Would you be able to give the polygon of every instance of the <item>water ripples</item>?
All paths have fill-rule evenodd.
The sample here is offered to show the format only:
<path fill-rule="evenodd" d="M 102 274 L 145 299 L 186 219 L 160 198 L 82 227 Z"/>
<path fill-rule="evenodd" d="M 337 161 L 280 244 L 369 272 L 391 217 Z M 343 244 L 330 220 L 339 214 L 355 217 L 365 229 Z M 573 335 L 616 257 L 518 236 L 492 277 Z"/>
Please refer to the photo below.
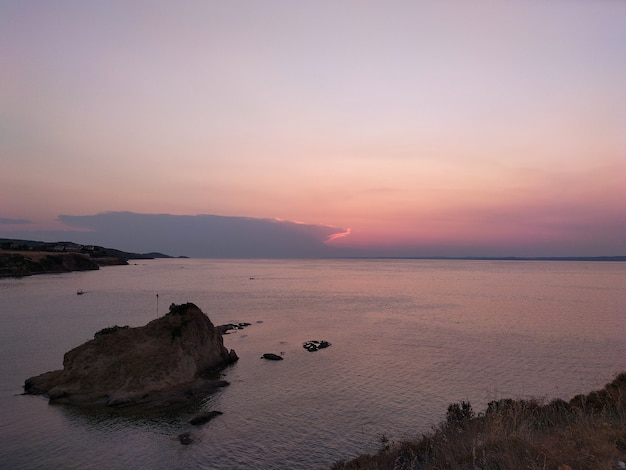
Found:
<path fill-rule="evenodd" d="M 0 280 L 0 312 L 4 327 L 0 335 L 0 374 L 3 378 L 0 399 L 0 463 L 5 467 L 32 469 L 40 468 L 297 469 L 321 468 L 361 452 L 374 452 L 380 447 L 382 436 L 395 440 L 420 434 L 441 420 L 449 403 L 468 399 L 478 411 L 490 400 L 506 397 L 567 398 L 603 385 L 622 369 L 626 359 L 622 325 L 626 295 L 624 284 L 625 264 L 384 261 L 266 261 L 160 260 L 133 266 L 23 280 Z M 113 324 L 138 326 L 156 317 L 155 292 L 159 293 L 161 315 L 170 303 L 193 301 L 217 324 L 247 320 L 252 326 L 225 337 L 225 346 L 236 349 L 241 361 L 223 372 L 231 385 L 200 403 L 174 414 L 127 415 L 113 411 L 90 413 L 48 405 L 42 397 L 18 396 L 25 378 L 59 366 L 64 352 L 90 338 L 94 331 Z M 200 427 L 189 425 L 189 419 L 201 409 L 223 411 L 223 415 Z M 329 339 L 332 347 L 311 353 L 302 348 L 303 341 Z M 284 361 L 274 362 L 259 359 L 264 352 L 284 353 Z M 193 444 L 181 446 L 177 435 L 189 432 Z M 86 291 L 84 296 L 75 296 L 77 287 Z"/>

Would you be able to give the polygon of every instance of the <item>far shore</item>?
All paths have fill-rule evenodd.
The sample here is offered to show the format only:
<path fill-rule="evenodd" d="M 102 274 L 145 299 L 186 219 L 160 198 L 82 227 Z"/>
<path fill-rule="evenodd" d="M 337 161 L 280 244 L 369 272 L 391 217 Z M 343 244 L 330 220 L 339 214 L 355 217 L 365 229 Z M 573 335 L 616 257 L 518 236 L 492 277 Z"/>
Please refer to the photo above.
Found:
<path fill-rule="evenodd" d="M 96 270 L 103 266 L 110 266 L 129 265 L 128 260 L 137 259 L 171 258 L 159 252 L 145 254 L 131 253 L 115 249 L 92 245 L 83 245 L 72 242 L 45 242 L 28 240 L 6 239 L 0 239 L 0 277 L 22 277 L 41 274 L 55 274 L 75 271 Z"/>
<path fill-rule="evenodd" d="M 94 270 L 98 270 L 101 265 L 128 264 L 116 259 L 105 259 L 97 260 L 80 253 L 23 252 L 19 251 L 2 250 L 0 253 L 0 277 L 23 277 L 42 274 L 55 274 L 75 271 Z"/>

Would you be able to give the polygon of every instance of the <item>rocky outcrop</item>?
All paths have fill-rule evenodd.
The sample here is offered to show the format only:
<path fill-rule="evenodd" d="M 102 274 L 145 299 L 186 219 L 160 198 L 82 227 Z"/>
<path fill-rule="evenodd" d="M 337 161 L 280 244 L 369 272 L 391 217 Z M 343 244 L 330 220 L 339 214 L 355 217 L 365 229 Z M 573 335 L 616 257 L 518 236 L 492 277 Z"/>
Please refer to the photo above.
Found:
<path fill-rule="evenodd" d="M 168 314 L 138 328 L 113 327 L 102 330 L 91 340 L 65 353 L 62 370 L 52 371 L 26 380 L 24 387 L 27 394 L 46 394 L 52 403 L 118 406 L 141 405 L 163 406 L 186 401 L 189 397 L 205 395 L 228 383 L 223 381 L 207 380 L 206 374 L 219 369 L 236 360 L 237 354 L 224 348 L 222 335 L 203 312 L 193 303 L 172 305 Z"/>
<path fill-rule="evenodd" d="M 319 350 L 320 349 L 324 349 L 330 346 L 332 344 L 325 340 L 312 340 L 304 343 L 303 344 L 303 348 L 310 352 L 314 352 Z"/>

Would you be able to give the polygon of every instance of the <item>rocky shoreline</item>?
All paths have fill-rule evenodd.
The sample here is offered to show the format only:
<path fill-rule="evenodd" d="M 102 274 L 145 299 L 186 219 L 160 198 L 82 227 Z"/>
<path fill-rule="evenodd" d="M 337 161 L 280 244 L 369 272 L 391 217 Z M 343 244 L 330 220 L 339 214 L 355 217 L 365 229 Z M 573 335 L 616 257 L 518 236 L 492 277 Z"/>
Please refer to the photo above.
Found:
<path fill-rule="evenodd" d="M 379 453 L 371 455 L 361 455 L 347 461 L 339 461 L 332 465 L 332 470 L 376 470 L 383 469 L 424 470 L 449 469 L 513 469 L 524 468 L 566 470 L 626 469 L 626 372 L 622 372 L 601 389 L 578 395 L 568 401 L 556 399 L 546 404 L 539 400 L 505 399 L 490 402 L 484 412 L 476 413 L 469 402 L 453 403 L 448 408 L 445 421 L 434 427 L 432 431 L 412 440 L 391 443 L 383 434 Z"/>
<path fill-rule="evenodd" d="M 137 259 L 171 258 L 170 256 L 157 252 L 142 254 L 125 252 L 120 250 L 91 245 L 83 245 L 71 242 L 45 242 L 0 238 L 0 278 L 7 277 L 22 277 L 43 274 L 55 274 L 76 271 L 97 270 L 102 266 L 108 266 L 129 265 L 128 260 Z"/>
<path fill-rule="evenodd" d="M 98 261 L 80 253 L 25 252 L 4 250 L 0 252 L 0 277 L 22 277 L 40 274 L 53 274 L 89 270 L 97 270 L 101 267 Z M 106 258 L 99 261 L 104 265 L 119 265 L 128 263 L 123 260 Z"/>

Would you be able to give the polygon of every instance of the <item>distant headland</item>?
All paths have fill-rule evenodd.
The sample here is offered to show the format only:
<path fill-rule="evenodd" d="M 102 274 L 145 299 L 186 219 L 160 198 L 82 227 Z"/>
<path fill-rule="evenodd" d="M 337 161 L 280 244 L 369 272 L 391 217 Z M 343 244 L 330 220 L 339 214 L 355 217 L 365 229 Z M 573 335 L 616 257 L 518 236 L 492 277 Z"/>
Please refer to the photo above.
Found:
<path fill-rule="evenodd" d="M 142 254 L 125 252 L 120 250 L 92 245 L 83 245 L 72 242 L 48 242 L 0 238 L 0 277 L 20 277 L 41 274 L 48 274 L 87 270 L 97 270 L 102 266 L 127 265 L 129 259 L 142 259 L 171 258 L 171 256 L 155 252 Z"/>

